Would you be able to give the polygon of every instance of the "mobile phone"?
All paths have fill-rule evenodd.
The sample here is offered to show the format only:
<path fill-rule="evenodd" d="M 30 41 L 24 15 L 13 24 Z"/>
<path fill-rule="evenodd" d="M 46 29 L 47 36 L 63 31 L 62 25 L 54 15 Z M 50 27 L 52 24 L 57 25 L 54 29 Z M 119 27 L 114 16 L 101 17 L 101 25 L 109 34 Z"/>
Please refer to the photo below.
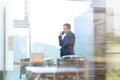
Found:
<path fill-rule="evenodd" d="M 62 31 L 62 34 L 64 34 L 64 31 Z"/>

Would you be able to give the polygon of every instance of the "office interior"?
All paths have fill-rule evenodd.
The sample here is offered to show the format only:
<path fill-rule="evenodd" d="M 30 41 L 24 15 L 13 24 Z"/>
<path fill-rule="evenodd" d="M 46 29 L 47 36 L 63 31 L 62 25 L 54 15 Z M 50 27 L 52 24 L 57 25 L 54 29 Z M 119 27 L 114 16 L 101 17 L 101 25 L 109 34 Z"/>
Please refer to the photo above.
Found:
<path fill-rule="evenodd" d="M 76 73 L 77 77 L 78 78 L 71 77 L 71 76 L 75 75 L 69 74 L 70 78 L 66 77 L 63 78 L 65 79 L 57 79 L 60 80 L 120 80 L 120 21 L 120 10 L 119 8 L 120 0 L 64 0 L 39 0 L 0 0 L 0 56 L 0 80 L 30 80 L 27 78 L 26 71 L 27 73 L 26 67 L 31 65 L 30 64 L 30 57 L 32 53 L 39 54 L 37 53 L 42 53 L 42 61 L 44 62 L 42 66 L 44 68 L 51 66 L 57 67 L 60 65 L 58 61 L 63 61 L 63 58 L 60 57 L 60 53 L 59 49 L 60 49 L 58 42 L 58 36 L 63 27 L 62 25 L 67 22 L 71 24 L 72 29 L 71 29 L 74 33 L 76 37 L 75 45 L 74 49 L 75 51 L 75 55 L 79 56 L 78 59 L 84 58 L 86 59 L 84 63 L 87 65 L 87 69 L 86 74 L 85 79 L 80 77 Z M 56 80 L 53 78 L 43 78 L 42 76 L 42 80 L 52 80 Z M 19 63 L 21 62 L 25 62 L 28 64 L 24 66 L 24 63 Z M 36 80 L 41 80 L 41 79 L 34 78 L 33 80 L 38 79 Z M 25 68 L 21 71 L 21 67 Z M 49 60 L 49 65 L 47 61 L 47 60 Z M 62 76 L 65 75 L 64 72 Z M 72 64 L 74 63 L 69 63 Z M 54 77 L 56 76 L 51 76 Z"/>

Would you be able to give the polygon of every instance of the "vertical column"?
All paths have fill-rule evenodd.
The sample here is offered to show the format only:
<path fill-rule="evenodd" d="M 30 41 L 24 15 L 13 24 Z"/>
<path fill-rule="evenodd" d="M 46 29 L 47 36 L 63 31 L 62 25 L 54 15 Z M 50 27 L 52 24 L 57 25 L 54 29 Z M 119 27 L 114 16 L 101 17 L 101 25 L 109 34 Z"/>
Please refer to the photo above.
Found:
<path fill-rule="evenodd" d="M 101 60 L 105 59 L 106 55 L 106 0 L 93 0 L 93 8 L 94 22 L 94 34 L 95 32 L 94 37 L 94 41 L 95 41 L 94 45 L 95 49 L 94 53 L 95 59 L 94 58 L 95 62 L 94 60 L 95 64 L 94 66 L 95 76 L 95 80 L 99 79 L 104 80 L 106 80 L 106 69 L 105 65 L 106 67 L 106 62 L 105 62 Z M 99 61 L 96 61 L 98 58 L 102 59 L 98 62 Z M 100 70 L 97 69 L 100 68 Z"/>
<path fill-rule="evenodd" d="M 4 7 L 4 16 L 3 17 L 4 21 L 3 19 L 4 23 L 4 56 L 3 59 L 4 57 L 3 61 L 4 62 L 3 66 L 4 64 L 3 69 L 3 79 L 6 80 L 6 7 Z"/>

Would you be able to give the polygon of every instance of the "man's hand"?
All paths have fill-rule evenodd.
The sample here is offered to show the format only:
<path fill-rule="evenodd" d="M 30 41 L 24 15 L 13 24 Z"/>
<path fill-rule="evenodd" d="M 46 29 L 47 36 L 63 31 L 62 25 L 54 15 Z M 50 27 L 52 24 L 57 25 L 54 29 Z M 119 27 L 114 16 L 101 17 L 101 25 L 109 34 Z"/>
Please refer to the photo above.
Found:
<path fill-rule="evenodd" d="M 60 32 L 59 36 L 63 36 L 64 34 L 63 30 L 62 32 Z"/>

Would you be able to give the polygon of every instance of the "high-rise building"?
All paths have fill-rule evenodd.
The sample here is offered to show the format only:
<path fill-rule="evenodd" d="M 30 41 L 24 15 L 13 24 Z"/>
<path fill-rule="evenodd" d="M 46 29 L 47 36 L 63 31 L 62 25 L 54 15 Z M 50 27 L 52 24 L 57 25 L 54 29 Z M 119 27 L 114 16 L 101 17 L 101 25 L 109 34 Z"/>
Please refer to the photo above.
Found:
<path fill-rule="evenodd" d="M 93 27 L 94 28 L 93 24 L 94 26 L 93 21 L 93 10 L 91 9 L 89 10 L 81 15 L 80 15 L 76 17 L 74 22 L 75 26 L 75 30 L 74 28 L 75 32 L 76 39 L 75 46 L 75 54 L 82 56 L 89 57 L 91 56 L 92 58 L 94 54 L 94 34 L 93 36 L 94 33 Z"/>

